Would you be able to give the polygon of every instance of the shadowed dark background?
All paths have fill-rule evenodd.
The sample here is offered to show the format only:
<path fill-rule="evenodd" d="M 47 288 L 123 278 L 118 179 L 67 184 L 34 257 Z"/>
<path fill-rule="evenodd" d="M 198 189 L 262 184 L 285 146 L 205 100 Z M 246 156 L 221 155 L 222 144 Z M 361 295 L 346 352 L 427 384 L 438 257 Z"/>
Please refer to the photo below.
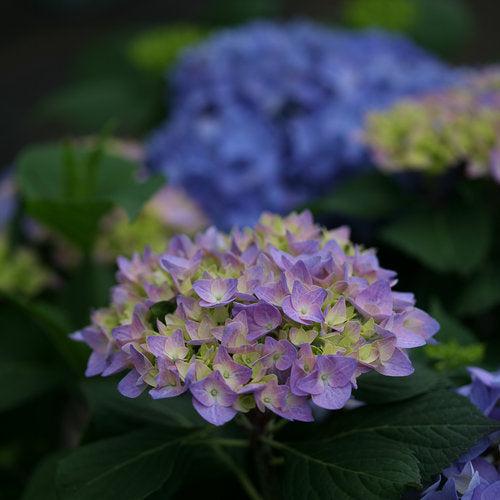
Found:
<path fill-rule="evenodd" d="M 173 0 L 146 0 L 139 2 L 132 0 L 26 0 L 21 2 L 14 0 L 4 0 L 1 7 L 0 26 L 0 56 L 1 80 L 0 165 L 9 164 L 21 147 L 30 142 L 56 138 L 73 131 L 59 124 L 51 124 L 35 119 L 33 111 L 42 97 L 53 92 L 67 81 L 71 73 L 72 64 L 89 45 L 113 33 L 179 21 L 216 25 L 242 21 L 255 16 L 276 16 L 283 17 L 308 16 L 320 21 L 336 24 L 341 23 L 345 0 L 282 0 L 278 2 L 253 1 L 191 0 L 182 2 Z M 473 21 L 466 40 L 447 58 L 458 64 L 477 64 L 496 62 L 500 57 L 500 39 L 497 21 L 500 17 L 500 3 L 493 0 L 463 0 Z M 434 18 L 430 15 L 429 26 L 438 32 L 441 27 L 432 25 Z"/>

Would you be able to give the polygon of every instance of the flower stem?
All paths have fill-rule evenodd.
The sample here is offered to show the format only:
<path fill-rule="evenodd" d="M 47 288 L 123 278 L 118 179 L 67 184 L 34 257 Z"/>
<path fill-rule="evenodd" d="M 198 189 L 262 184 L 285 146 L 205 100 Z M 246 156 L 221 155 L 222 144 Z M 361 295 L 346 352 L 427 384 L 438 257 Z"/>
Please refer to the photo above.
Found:
<path fill-rule="evenodd" d="M 276 482 L 276 472 L 272 466 L 273 459 L 271 447 L 262 438 L 271 435 L 274 423 L 272 418 L 268 412 L 262 413 L 258 410 L 249 415 L 253 427 L 250 436 L 250 445 L 252 452 L 255 469 L 258 477 L 261 490 L 265 500 L 272 500 L 277 498 L 279 488 Z"/>
<path fill-rule="evenodd" d="M 244 470 L 237 466 L 232 458 L 224 451 L 220 445 L 211 445 L 214 451 L 218 457 L 235 475 L 239 481 L 242 487 L 248 496 L 252 500 L 263 500 L 263 498 L 257 490 L 253 484 L 251 480 Z M 234 441 L 233 439 L 228 441 Z"/>
<path fill-rule="evenodd" d="M 232 447 L 245 448 L 250 446 L 248 440 L 244 439 L 222 438 L 211 438 L 208 443 L 215 446 Z"/>

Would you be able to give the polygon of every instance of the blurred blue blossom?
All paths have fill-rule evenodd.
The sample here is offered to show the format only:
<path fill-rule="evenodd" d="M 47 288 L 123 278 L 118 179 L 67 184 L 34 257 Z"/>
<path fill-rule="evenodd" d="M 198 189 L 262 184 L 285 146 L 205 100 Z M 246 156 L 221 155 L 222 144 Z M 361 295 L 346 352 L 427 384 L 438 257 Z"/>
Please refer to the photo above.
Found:
<path fill-rule="evenodd" d="M 203 44 L 186 52 L 172 75 L 174 98 L 171 118 L 153 136 L 149 146 L 148 164 L 152 170 L 165 172 L 174 185 L 181 185 L 195 197 L 219 226 L 253 224 L 264 209 L 284 213 L 332 188 L 338 178 L 370 166 L 362 136 L 362 124 L 367 111 L 384 108 L 402 96 L 414 95 L 453 83 L 456 73 L 404 38 L 376 31 L 355 32 L 331 30 L 303 20 L 282 24 L 260 22 L 221 32 Z"/>
<path fill-rule="evenodd" d="M 12 169 L 7 169 L 2 172 L 0 170 L 0 232 L 3 232 L 7 227 L 14 215 L 17 205 L 17 201 L 15 184 L 12 173 Z"/>

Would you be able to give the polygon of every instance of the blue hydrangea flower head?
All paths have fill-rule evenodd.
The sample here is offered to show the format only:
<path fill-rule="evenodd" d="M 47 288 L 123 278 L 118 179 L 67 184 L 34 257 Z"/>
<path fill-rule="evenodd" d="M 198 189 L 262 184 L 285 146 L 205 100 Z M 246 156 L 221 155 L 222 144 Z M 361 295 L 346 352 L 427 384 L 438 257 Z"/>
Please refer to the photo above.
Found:
<path fill-rule="evenodd" d="M 440 327 L 426 312 L 416 308 L 413 294 L 394 291 L 396 273 L 381 267 L 373 250 L 352 245 L 347 227 L 329 231 L 315 224 L 309 212 L 286 217 L 264 214 L 255 228 L 222 233 L 212 227 L 191 239 L 185 235 L 174 236 L 165 252 L 157 254 L 148 250 L 129 259 L 118 258 L 118 285 L 114 288 L 110 307 L 95 312 L 90 325 L 74 335 L 75 340 L 83 341 L 92 348 L 86 374 L 106 376 L 126 371 L 117 389 L 126 397 L 136 397 L 146 390 L 154 399 L 174 397 L 190 392 L 194 407 L 203 418 L 216 425 L 225 424 L 240 412 L 269 411 L 289 420 L 312 421 L 312 405 L 329 410 L 344 408 L 360 374 L 374 370 L 386 376 L 407 376 L 414 371 L 406 350 L 427 344 Z"/>
<path fill-rule="evenodd" d="M 149 146 L 148 164 L 151 169 L 164 172 L 173 184 L 181 185 L 197 198 L 217 225 L 226 228 L 232 225 L 254 224 L 263 210 L 285 213 L 331 188 L 339 178 L 367 167 L 368 158 L 362 135 L 362 122 L 367 111 L 385 108 L 401 97 L 413 95 L 450 84 L 456 78 L 454 72 L 406 39 L 378 31 L 354 32 L 328 29 L 305 20 L 286 23 L 259 22 L 220 32 L 202 44 L 185 52 L 173 73 L 173 107 L 171 119 L 155 132 Z"/>
<path fill-rule="evenodd" d="M 12 169 L 8 169 L 5 171 L 0 173 L 0 232 L 4 231 L 13 217 L 18 204 L 16 193 L 16 188 L 12 173 Z"/>

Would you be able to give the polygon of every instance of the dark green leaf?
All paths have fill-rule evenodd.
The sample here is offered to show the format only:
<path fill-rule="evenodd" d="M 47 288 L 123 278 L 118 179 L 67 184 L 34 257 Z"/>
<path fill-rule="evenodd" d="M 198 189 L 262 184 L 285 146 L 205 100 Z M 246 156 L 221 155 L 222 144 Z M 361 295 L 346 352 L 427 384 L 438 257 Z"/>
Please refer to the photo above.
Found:
<path fill-rule="evenodd" d="M 486 266 L 475 275 L 471 279 L 464 288 L 457 302 L 456 308 L 457 314 L 465 316 L 482 314 L 500 303 L 500 268 L 491 266 Z"/>
<path fill-rule="evenodd" d="M 123 208 L 131 219 L 135 218 L 144 205 L 165 183 L 165 179 L 161 176 L 155 176 L 150 178 L 143 182 L 139 183 L 131 176 L 127 185 L 118 183 L 113 187 L 104 185 L 106 183 L 101 183 L 99 188 L 104 198 Z M 121 175 L 117 171 L 115 179 L 119 175 L 125 176 L 126 172 L 122 170 Z M 108 179 L 113 179 L 111 172 L 108 172 L 109 175 Z"/>
<path fill-rule="evenodd" d="M 27 202 L 27 212 L 43 224 L 59 233 L 73 243 L 85 250 L 89 250 L 92 246 L 97 236 L 100 218 L 112 208 L 111 202 L 100 201 L 96 202 L 80 201 L 63 201 L 41 200 L 36 200 Z"/>
<path fill-rule="evenodd" d="M 67 160 L 68 152 L 67 148 L 54 144 L 46 144 L 44 145 L 36 145 L 30 146 L 23 150 L 16 160 L 17 170 L 17 180 L 22 193 L 27 199 L 38 199 L 55 200 L 60 198 L 64 192 L 64 171 L 62 167 L 63 158 Z"/>
<path fill-rule="evenodd" d="M 57 454 L 49 455 L 38 464 L 27 485 L 22 496 L 22 500 L 58 500 L 58 498 L 56 487 L 56 474 L 59 462 L 63 454 L 59 453 Z"/>
<path fill-rule="evenodd" d="M 122 132 L 134 133 L 146 131 L 161 104 L 158 100 L 162 92 L 156 92 L 156 81 L 152 84 L 128 80 L 123 77 L 112 76 L 96 79 L 89 79 L 70 84 L 58 90 L 43 100 L 36 111 L 39 118 L 54 120 L 67 126 L 75 133 L 91 133 L 103 126 L 105 122 L 111 119 L 116 119 Z"/>
<path fill-rule="evenodd" d="M 126 210 L 130 218 L 135 217 L 145 203 L 164 183 L 164 179 L 159 176 L 150 178 L 144 182 L 138 182 L 137 177 L 138 165 L 132 161 L 106 153 L 99 152 L 99 142 L 94 150 L 86 146 L 63 146 L 50 144 L 31 147 L 21 153 L 16 161 L 18 165 L 18 180 L 21 192 L 26 199 L 28 212 L 41 223 L 58 232 L 84 250 L 90 250 L 97 236 L 101 218 L 115 206 L 120 206 Z"/>
<path fill-rule="evenodd" d="M 438 299 L 435 297 L 431 304 L 431 314 L 440 324 L 440 330 L 435 338 L 439 343 L 425 346 L 423 350 L 428 359 L 432 360 L 434 368 L 440 371 L 451 373 L 457 370 L 462 370 L 467 366 L 480 364 L 483 359 L 485 348 L 484 344 L 480 344 L 472 332 L 458 320 L 445 311 Z"/>
<path fill-rule="evenodd" d="M 285 460 L 283 467 L 284 474 L 283 483 L 283 498 L 289 500 L 316 499 L 352 499 L 359 498 L 374 500 L 399 498 L 402 491 L 409 485 L 419 485 L 420 479 L 417 461 L 409 449 L 381 436 L 373 434 L 334 438 L 314 442 L 289 445 L 280 443 L 276 447 L 283 452 Z"/>
<path fill-rule="evenodd" d="M 354 436 L 374 433 L 397 442 L 402 446 L 408 446 L 418 459 L 423 478 L 427 480 L 432 474 L 436 474 L 466 451 L 483 436 L 498 429 L 499 425 L 483 416 L 467 399 L 449 390 L 435 390 L 429 393 L 410 400 L 377 407 L 376 409 L 370 406 L 345 414 L 334 423 L 337 436 Z"/>
<path fill-rule="evenodd" d="M 376 499 L 398 499 L 407 487 L 424 483 L 465 452 L 483 436 L 497 429 L 499 425 L 487 419 L 465 398 L 447 390 L 435 390 L 427 394 L 408 400 L 380 406 L 370 406 L 334 414 L 329 422 L 311 430 L 307 440 L 281 443 L 269 442 L 278 451 L 284 453 L 283 479 L 284 498 L 291 499 L 313 498 L 317 500 L 334 498 L 345 499 L 359 498 Z"/>
<path fill-rule="evenodd" d="M 382 239 L 399 250 L 419 260 L 422 264 L 435 271 L 442 272 L 456 272 L 462 274 L 468 274 L 475 270 L 485 258 L 490 248 L 492 229 L 492 224 L 490 214 L 479 206 L 451 206 L 435 211 L 423 210 L 403 217 L 385 228 L 382 232 Z"/>
<path fill-rule="evenodd" d="M 139 431 L 91 444 L 78 449 L 60 462 L 57 477 L 58 489 L 63 500 L 87 500 L 91 498 L 102 500 L 139 500 L 156 491 L 165 483 L 172 480 L 177 480 L 182 472 L 187 453 L 183 445 L 188 437 L 186 433 L 178 429 L 170 431 L 164 428 Z"/>
<path fill-rule="evenodd" d="M 3 361 L 0 365 L 0 412 L 11 409 L 33 398 L 41 395 L 48 391 L 53 389 L 61 384 L 62 380 L 59 373 L 55 369 L 42 365 L 26 362 L 13 362 Z"/>
<path fill-rule="evenodd" d="M 76 375 L 80 375 L 82 373 L 86 357 L 86 349 L 80 344 L 70 339 L 69 336 L 71 330 L 65 318 L 60 311 L 45 303 L 25 302 L 14 299 L 16 298 L 1 296 L 25 322 L 36 327 L 36 335 L 40 338 L 44 337 L 49 343 L 51 352 L 55 354 L 55 358 L 60 364 L 62 360 L 65 368 L 70 367 Z M 9 353 L 10 360 L 16 353 Z M 22 346 L 17 348 L 22 349 Z"/>
<path fill-rule="evenodd" d="M 366 403 L 373 405 L 389 403 L 405 400 L 433 390 L 437 387 L 444 385 L 446 381 L 432 370 L 420 365 L 416 369 L 415 373 L 410 376 L 404 377 L 389 377 L 373 372 L 362 375 L 358 380 L 358 389 L 354 394 L 356 398 Z"/>
<path fill-rule="evenodd" d="M 476 343 L 477 340 L 473 333 L 459 321 L 451 316 L 448 312 L 446 312 L 437 298 L 435 298 L 431 304 L 431 315 L 440 323 L 440 329 L 436 336 L 436 341 L 443 342 L 455 341 L 464 345 Z"/>
<path fill-rule="evenodd" d="M 157 400 L 152 400 L 147 393 L 136 399 L 130 399 L 120 395 L 116 389 L 117 379 L 106 380 L 94 379 L 84 381 L 83 388 L 92 410 L 96 423 L 99 427 L 112 432 L 129 430 L 129 429 L 152 424 L 170 427 L 177 427 L 190 428 L 203 426 L 204 422 L 194 410 L 189 397 L 180 397 Z"/>
<path fill-rule="evenodd" d="M 60 295 L 60 302 L 59 307 L 64 310 L 71 321 L 71 326 L 67 331 L 74 331 L 88 324 L 89 320 L 89 311 L 106 306 L 109 302 L 110 289 L 115 284 L 114 269 L 109 266 L 96 264 L 96 262 L 89 258 L 84 258 L 78 267 L 72 271 L 71 275 L 65 281 L 64 286 Z"/>
<path fill-rule="evenodd" d="M 335 213 L 343 215 L 370 219 L 374 219 L 385 216 L 398 209 L 401 199 L 401 190 L 396 186 L 390 178 L 379 174 L 368 174 L 363 176 L 359 176 L 346 181 L 339 186 L 332 195 L 323 198 L 314 203 L 311 208 L 316 214 Z"/>

